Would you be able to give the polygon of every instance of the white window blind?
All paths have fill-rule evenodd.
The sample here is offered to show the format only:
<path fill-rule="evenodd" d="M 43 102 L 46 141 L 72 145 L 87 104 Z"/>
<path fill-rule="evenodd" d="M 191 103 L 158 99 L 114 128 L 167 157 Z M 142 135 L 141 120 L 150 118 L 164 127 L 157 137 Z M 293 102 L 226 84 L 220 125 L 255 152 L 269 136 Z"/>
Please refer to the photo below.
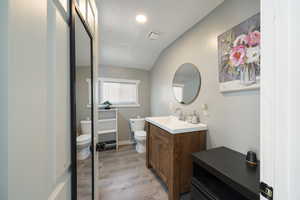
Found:
<path fill-rule="evenodd" d="M 114 79 L 100 79 L 100 104 L 101 104 L 106 101 L 108 101 L 114 105 L 115 106 L 138 106 L 139 104 L 138 99 L 138 91 L 139 81 L 132 80 Z"/>
<path fill-rule="evenodd" d="M 179 102 L 182 102 L 183 100 L 183 86 L 174 86 L 173 84 L 173 89 L 175 97 Z"/>

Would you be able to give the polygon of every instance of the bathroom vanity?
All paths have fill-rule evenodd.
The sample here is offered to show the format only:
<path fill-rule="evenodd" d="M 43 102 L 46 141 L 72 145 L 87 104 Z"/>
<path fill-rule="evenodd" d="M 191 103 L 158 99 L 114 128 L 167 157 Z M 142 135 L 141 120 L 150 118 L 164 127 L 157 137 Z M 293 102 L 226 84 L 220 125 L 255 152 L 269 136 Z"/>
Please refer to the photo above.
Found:
<path fill-rule="evenodd" d="M 190 192 L 192 173 L 192 153 L 201 151 L 206 149 L 206 136 L 207 126 L 203 124 L 191 124 L 183 121 L 179 121 L 177 118 L 169 116 L 170 117 L 156 117 L 146 118 L 147 143 L 146 146 L 146 165 L 148 169 L 152 168 L 154 172 L 158 175 L 168 188 L 168 192 L 169 200 L 180 200 L 180 193 Z"/>

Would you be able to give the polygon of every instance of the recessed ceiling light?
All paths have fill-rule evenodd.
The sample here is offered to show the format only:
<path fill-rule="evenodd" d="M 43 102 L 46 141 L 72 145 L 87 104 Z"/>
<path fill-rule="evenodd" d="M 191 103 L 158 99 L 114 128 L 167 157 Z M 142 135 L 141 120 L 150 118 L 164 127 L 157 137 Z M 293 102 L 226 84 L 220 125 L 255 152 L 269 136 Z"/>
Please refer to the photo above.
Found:
<path fill-rule="evenodd" d="M 143 24 L 147 22 L 147 17 L 144 15 L 140 14 L 136 16 L 136 21 L 139 23 Z"/>

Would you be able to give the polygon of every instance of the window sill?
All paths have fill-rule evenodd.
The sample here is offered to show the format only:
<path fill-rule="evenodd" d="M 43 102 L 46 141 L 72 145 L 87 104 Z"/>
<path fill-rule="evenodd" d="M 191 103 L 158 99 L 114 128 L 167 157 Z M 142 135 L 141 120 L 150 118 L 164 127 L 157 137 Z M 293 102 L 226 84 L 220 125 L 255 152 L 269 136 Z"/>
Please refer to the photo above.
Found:
<path fill-rule="evenodd" d="M 112 105 L 111 108 L 137 108 L 141 106 L 140 104 L 134 104 L 130 105 Z M 101 105 L 98 105 L 98 108 L 103 108 L 106 106 Z M 87 108 L 91 108 L 91 105 L 89 104 L 88 103 Z"/>
<path fill-rule="evenodd" d="M 136 107 L 140 107 L 140 104 L 133 104 L 131 105 L 113 105 L 112 108 L 129 108 Z"/>

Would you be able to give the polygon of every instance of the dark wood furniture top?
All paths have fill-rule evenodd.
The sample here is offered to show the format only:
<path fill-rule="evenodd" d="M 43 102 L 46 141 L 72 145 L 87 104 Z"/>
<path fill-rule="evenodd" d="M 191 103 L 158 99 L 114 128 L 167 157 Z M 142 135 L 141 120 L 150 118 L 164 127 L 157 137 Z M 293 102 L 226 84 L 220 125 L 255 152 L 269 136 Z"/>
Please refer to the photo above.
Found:
<path fill-rule="evenodd" d="M 257 167 L 251 167 L 246 164 L 246 156 L 238 152 L 232 150 L 225 147 L 222 147 L 200 152 L 196 153 L 193 153 L 193 162 L 202 168 L 233 189 L 241 194 L 248 199 L 254 200 L 255 199 L 259 199 L 259 177 L 260 179 L 259 162 Z"/>

